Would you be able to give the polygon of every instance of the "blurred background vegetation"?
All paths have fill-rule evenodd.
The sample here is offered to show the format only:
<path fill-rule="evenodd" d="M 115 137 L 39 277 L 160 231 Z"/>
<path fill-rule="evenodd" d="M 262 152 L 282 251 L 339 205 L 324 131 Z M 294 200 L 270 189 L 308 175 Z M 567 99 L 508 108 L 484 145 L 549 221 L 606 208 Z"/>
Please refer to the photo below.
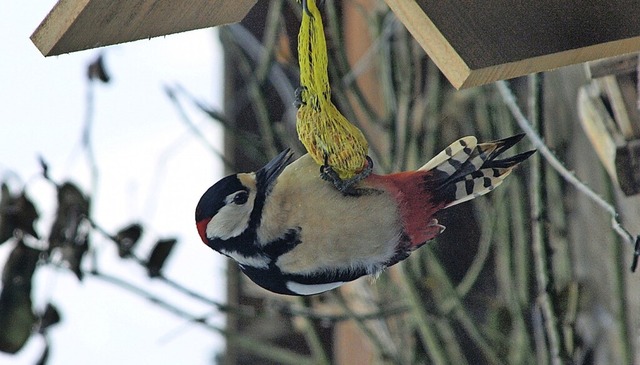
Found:
<path fill-rule="evenodd" d="M 622 242 L 611 228 L 611 216 L 565 182 L 538 154 L 516 170 L 499 189 L 486 196 L 442 212 L 438 219 L 448 228 L 442 235 L 375 279 L 363 278 L 326 294 L 300 299 L 269 294 L 242 276 L 231 261 L 228 267 L 228 302 L 218 308 L 227 313 L 227 349 L 216 361 L 227 364 L 629 364 L 639 362 L 640 296 L 638 280 L 629 270 L 634 250 Z M 474 135 L 482 142 L 522 133 L 494 84 L 457 92 L 448 82 L 383 1 L 325 1 L 321 4 L 329 49 L 329 64 L 334 102 L 345 116 L 361 128 L 369 140 L 377 172 L 384 173 L 418 168 L 454 140 L 465 135 Z M 225 163 L 229 172 L 254 170 L 287 146 L 304 153 L 295 133 L 294 91 L 298 85 L 296 42 L 301 9 L 295 0 L 259 1 L 242 23 L 219 28 L 225 54 L 225 110 L 215 110 L 181 87 L 167 88 L 168 96 L 186 98 L 225 128 Z M 617 208 L 624 226 L 632 233 L 640 232 L 640 202 L 636 196 L 626 197 L 605 171 L 580 125 L 578 91 L 592 82 L 582 65 L 509 81 L 518 102 L 545 142 L 575 175 Z M 122 247 L 122 255 L 146 265 L 151 276 L 161 277 L 162 262 L 151 265 L 152 260 L 132 258 L 125 229 L 109 236 Z M 173 244 L 166 244 L 159 257 L 166 258 Z M 516 153 L 531 149 L 525 141 Z M 9 290 L 3 274 L 3 296 Z"/>
<path fill-rule="evenodd" d="M 448 229 L 433 242 L 414 253 L 407 261 L 388 270 L 375 280 L 362 279 L 324 295 L 297 300 L 270 295 L 255 287 L 230 264 L 229 300 L 236 305 L 250 305 L 266 313 L 260 319 L 231 315 L 228 328 L 250 336 L 259 334 L 270 343 L 280 345 L 284 356 L 290 350 L 306 357 L 276 358 L 228 343 L 226 363 L 261 363 L 271 358 L 272 363 L 311 363 L 484 364 L 632 363 L 637 360 L 638 286 L 629 269 L 633 251 L 613 233 L 610 216 L 567 183 L 538 156 L 517 169 L 504 185 L 487 196 L 444 211 L 439 219 Z M 417 168 L 456 138 L 474 134 L 481 142 L 521 133 L 495 84 L 456 92 L 383 1 L 326 1 L 322 5 L 329 49 L 329 65 L 334 102 L 349 120 L 357 124 L 367 136 L 378 173 Z M 287 145 L 304 153 L 295 135 L 295 112 L 292 92 L 297 86 L 296 38 L 301 11 L 295 1 L 273 1 L 257 5 L 241 24 L 220 28 L 226 59 L 225 122 L 228 126 L 227 156 L 236 171 L 252 171 Z M 583 65 L 509 81 L 517 100 L 548 146 L 579 178 L 616 206 L 631 232 L 638 232 L 638 198 L 624 196 L 608 177 L 580 126 L 577 99 L 579 89 L 591 82 Z"/>

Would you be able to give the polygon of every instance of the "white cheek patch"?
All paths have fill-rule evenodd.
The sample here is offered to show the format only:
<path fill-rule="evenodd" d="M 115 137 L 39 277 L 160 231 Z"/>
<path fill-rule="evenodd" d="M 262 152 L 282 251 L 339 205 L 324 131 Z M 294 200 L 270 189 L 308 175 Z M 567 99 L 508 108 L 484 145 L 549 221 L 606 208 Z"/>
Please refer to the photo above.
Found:
<path fill-rule="evenodd" d="M 309 295 L 321 293 L 338 287 L 344 284 L 344 282 L 338 282 L 319 284 L 303 284 L 291 281 L 286 282 L 286 287 L 293 292 L 300 295 Z"/>
<path fill-rule="evenodd" d="M 219 238 L 223 240 L 238 236 L 244 232 L 248 227 L 253 204 L 247 203 L 240 206 L 233 204 L 226 205 L 220 209 L 216 215 L 207 223 L 206 233 L 209 238 Z"/>
<path fill-rule="evenodd" d="M 269 260 L 266 256 L 246 256 L 234 251 L 221 250 L 221 253 L 230 257 L 243 266 L 247 266 L 260 269 L 264 269 L 268 268 Z"/>

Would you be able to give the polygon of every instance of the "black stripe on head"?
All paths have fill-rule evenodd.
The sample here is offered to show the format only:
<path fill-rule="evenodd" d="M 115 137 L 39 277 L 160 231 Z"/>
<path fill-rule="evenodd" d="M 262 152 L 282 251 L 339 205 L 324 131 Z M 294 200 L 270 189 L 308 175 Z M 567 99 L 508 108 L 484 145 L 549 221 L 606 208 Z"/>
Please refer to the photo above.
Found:
<path fill-rule="evenodd" d="M 293 156 L 293 152 L 289 149 L 286 149 L 275 157 L 262 168 L 256 172 L 256 196 L 253 210 L 251 214 L 249 226 L 252 227 L 254 234 L 261 222 L 263 208 L 266 198 L 274 187 L 279 176 L 288 164 Z"/>
<path fill-rule="evenodd" d="M 220 180 L 213 185 L 203 194 L 198 203 L 195 212 L 195 218 L 196 222 L 212 218 L 225 204 L 225 198 L 232 193 L 242 190 L 248 190 L 240 181 L 236 175 L 230 175 Z"/>

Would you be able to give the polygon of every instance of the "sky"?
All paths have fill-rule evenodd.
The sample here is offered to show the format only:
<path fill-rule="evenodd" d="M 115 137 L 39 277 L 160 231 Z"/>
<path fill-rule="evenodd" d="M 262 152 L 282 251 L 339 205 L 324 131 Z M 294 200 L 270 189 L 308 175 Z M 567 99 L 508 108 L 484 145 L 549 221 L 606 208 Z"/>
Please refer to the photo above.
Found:
<path fill-rule="evenodd" d="M 98 185 L 93 193 L 92 218 L 111 233 L 136 220 L 147 229 L 136 252 L 144 257 L 158 237 L 176 237 L 180 240 L 164 271 L 166 276 L 208 297 L 223 301 L 225 291 L 224 260 L 199 241 L 193 219 L 195 206 L 202 193 L 222 175 L 222 166 L 210 148 L 222 151 L 222 129 L 187 103 L 183 104 L 191 121 L 199 127 L 210 147 L 194 135 L 162 89 L 167 85 L 180 85 L 212 106 L 222 109 L 222 54 L 215 31 L 207 29 L 48 58 L 42 56 L 28 38 L 54 4 L 54 0 L 6 1 L 0 3 L 0 180 L 7 180 L 14 192 L 24 187 L 37 205 L 41 217 L 37 225 L 38 233 L 47 237 L 55 210 L 55 188 L 40 176 L 39 155 L 49 163 L 51 177 L 59 183 L 69 179 L 88 192 L 92 187 L 88 165 L 80 143 L 87 103 L 86 66 L 102 52 L 112 83 L 94 85 L 94 104 L 92 140 L 99 172 Z M 80 282 L 68 270 L 45 268 L 37 269 L 32 296 L 36 309 L 40 311 L 49 300 L 61 311 L 62 322 L 50 330 L 51 352 L 48 364 L 211 364 L 213 355 L 223 347 L 223 339 L 212 332 L 187 322 L 120 288 L 90 277 Z M 94 233 L 92 240 L 100 269 L 140 286 L 197 315 L 213 314 L 213 323 L 223 324 L 223 319 L 211 306 L 197 302 L 178 294 L 161 283 L 148 279 L 139 265 L 119 259 L 115 245 Z M 33 335 L 26 346 L 15 356 L 0 354 L 0 364 L 33 364 L 45 346 L 41 337 Z M 12 243 L 0 245 L 0 267 L 9 255 Z"/>

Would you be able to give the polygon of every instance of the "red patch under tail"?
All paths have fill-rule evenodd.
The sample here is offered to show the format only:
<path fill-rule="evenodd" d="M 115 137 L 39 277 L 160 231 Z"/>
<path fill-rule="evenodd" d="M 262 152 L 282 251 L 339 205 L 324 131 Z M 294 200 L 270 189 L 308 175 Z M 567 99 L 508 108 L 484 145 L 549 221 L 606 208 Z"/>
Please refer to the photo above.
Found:
<path fill-rule="evenodd" d="M 378 175 L 372 174 L 367 180 L 368 183 L 383 185 L 385 189 L 393 194 L 398 203 L 402 219 L 405 232 L 410 240 L 412 249 L 418 248 L 426 242 L 434 238 L 441 233 L 444 227 L 438 224 L 432 216 L 438 211 L 444 208 L 446 204 L 445 202 L 439 202 L 434 205 L 432 193 L 427 189 L 428 185 L 426 182 L 431 172 L 429 171 L 408 171 L 386 175 Z"/>

